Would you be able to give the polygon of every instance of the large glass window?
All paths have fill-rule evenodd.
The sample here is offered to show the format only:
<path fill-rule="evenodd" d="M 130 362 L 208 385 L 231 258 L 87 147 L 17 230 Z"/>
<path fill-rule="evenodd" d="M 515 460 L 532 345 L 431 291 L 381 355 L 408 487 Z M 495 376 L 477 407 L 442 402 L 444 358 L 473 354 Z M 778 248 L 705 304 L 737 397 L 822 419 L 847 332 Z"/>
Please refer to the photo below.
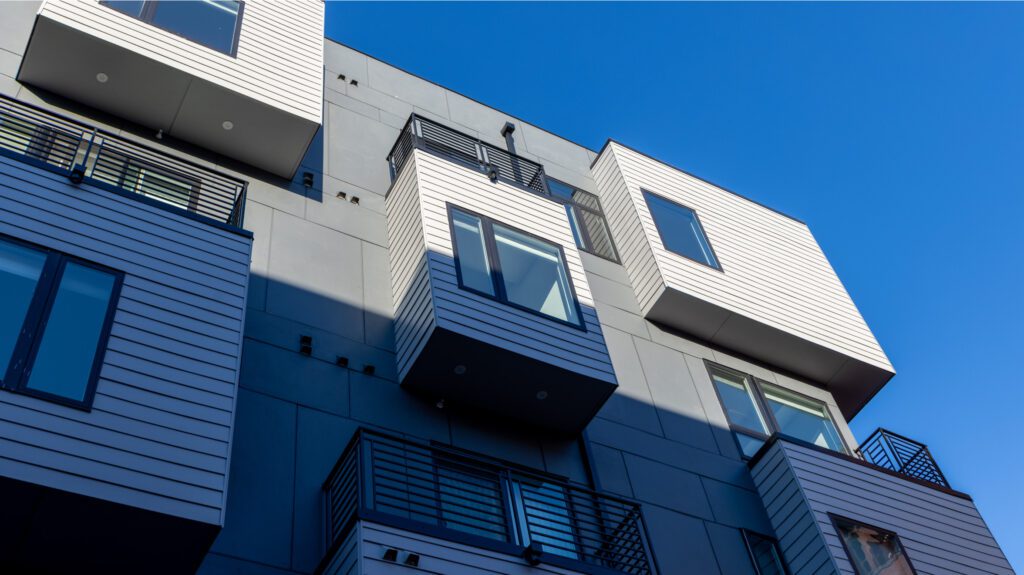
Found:
<path fill-rule="evenodd" d="M 783 560 L 776 541 L 767 537 L 749 531 L 743 530 L 742 532 L 753 564 L 757 575 L 787 575 Z"/>
<path fill-rule="evenodd" d="M 582 328 L 582 321 L 562 250 L 558 245 L 451 206 L 450 215 L 455 259 L 460 287 L 474 291 L 525 310 Z"/>
<path fill-rule="evenodd" d="M 242 7 L 242 2 L 231 0 L 156 0 L 134 1 L 106 0 L 103 4 L 128 15 L 200 44 L 227 54 L 235 54 Z"/>
<path fill-rule="evenodd" d="M 857 575 L 914 575 L 915 572 L 897 535 L 891 532 L 859 523 L 855 521 L 832 515 L 833 523 Z"/>
<path fill-rule="evenodd" d="M 697 215 L 693 210 L 660 196 L 644 191 L 643 194 L 665 249 L 719 270 L 720 266 L 712 249 Z"/>
<path fill-rule="evenodd" d="M 52 251 L 0 238 L 0 295 L 6 304 L 0 307 L 0 373 L 4 389 L 36 395 L 78 407 L 90 406 L 121 282 L 120 273 Z"/>
<path fill-rule="evenodd" d="M 552 198 L 564 203 L 566 212 L 576 245 L 579 249 L 612 261 L 618 261 L 615 247 L 600 204 L 596 196 L 549 177 L 547 183 Z"/>
<path fill-rule="evenodd" d="M 768 383 L 758 381 L 748 375 L 718 366 L 709 366 L 709 372 L 731 428 L 744 457 L 752 457 L 760 448 L 772 433 L 778 433 L 842 453 L 847 451 L 825 403 Z"/>

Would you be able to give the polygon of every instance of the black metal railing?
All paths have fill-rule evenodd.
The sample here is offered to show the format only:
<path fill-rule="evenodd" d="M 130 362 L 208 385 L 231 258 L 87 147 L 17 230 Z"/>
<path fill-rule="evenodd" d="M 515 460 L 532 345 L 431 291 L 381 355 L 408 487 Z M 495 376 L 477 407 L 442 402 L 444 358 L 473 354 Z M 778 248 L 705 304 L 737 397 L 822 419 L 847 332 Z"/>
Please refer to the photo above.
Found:
<path fill-rule="evenodd" d="M 523 556 L 532 563 L 544 562 L 587 573 L 622 573 L 643 575 L 655 573 L 640 504 L 541 474 L 449 448 L 406 440 L 363 430 L 352 440 L 325 482 L 327 554 L 325 565 L 359 519 L 368 520 L 485 548 Z"/>
<path fill-rule="evenodd" d="M 76 183 L 84 182 L 123 193 L 146 198 L 147 203 L 183 212 L 229 226 L 241 228 L 243 224 L 246 182 L 150 147 L 12 99 L 0 96 L 0 155 L 11 157 L 63 174 Z"/>
<path fill-rule="evenodd" d="M 909 477 L 933 483 L 946 488 L 950 487 L 948 482 L 925 445 L 893 432 L 879 428 L 857 449 L 858 454 L 867 462 Z"/>
<path fill-rule="evenodd" d="M 389 154 L 388 159 L 393 175 L 399 174 L 414 149 L 421 149 L 480 170 L 493 180 L 523 187 L 533 192 L 548 195 L 547 183 L 543 166 L 473 137 L 413 113 L 406 124 Z"/>

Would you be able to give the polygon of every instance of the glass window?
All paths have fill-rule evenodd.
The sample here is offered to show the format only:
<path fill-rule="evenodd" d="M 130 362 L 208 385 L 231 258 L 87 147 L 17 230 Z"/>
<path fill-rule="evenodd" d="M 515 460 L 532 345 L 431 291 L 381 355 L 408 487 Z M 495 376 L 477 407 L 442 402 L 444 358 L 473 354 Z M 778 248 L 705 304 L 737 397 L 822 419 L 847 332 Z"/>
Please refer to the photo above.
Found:
<path fill-rule="evenodd" d="M 4 389 L 38 395 L 75 406 L 88 407 L 93 399 L 91 395 L 97 375 L 95 367 L 102 357 L 110 327 L 110 317 L 121 282 L 121 275 L 56 252 L 32 248 L 16 242 L 0 239 L 0 296 L 5 303 L 0 308 L 0 372 Z"/>
<path fill-rule="evenodd" d="M 832 518 L 835 526 L 857 575 L 914 575 L 914 571 L 900 541 L 896 534 L 849 520 L 833 516 Z"/>
<path fill-rule="evenodd" d="M 487 218 L 470 214 L 451 206 L 450 211 L 453 243 L 460 286 L 557 320 L 579 326 L 583 325 L 562 251 L 559 246 L 491 221 Z"/>
<path fill-rule="evenodd" d="M 232 54 L 236 47 L 236 33 L 242 2 L 231 0 L 168 0 L 118 1 L 103 1 L 104 5 L 200 44 L 227 54 Z"/>
<path fill-rule="evenodd" d="M 177 176 L 152 168 L 129 164 L 126 168 L 123 188 L 184 209 L 195 211 L 196 194 L 199 184 L 189 181 L 183 177 Z"/>
<path fill-rule="evenodd" d="M 453 233 L 456 255 L 456 261 L 462 286 L 493 296 L 495 295 L 488 258 L 482 220 L 478 217 L 456 210 L 452 210 Z"/>
<path fill-rule="evenodd" d="M 557 319 L 575 324 L 579 323 L 574 299 L 560 249 L 556 246 L 496 224 L 494 230 L 496 249 L 501 268 L 501 277 L 506 296 L 509 301 Z"/>
<path fill-rule="evenodd" d="M 578 552 L 565 492 L 561 486 L 537 480 L 518 480 L 513 484 L 514 494 L 518 501 L 519 524 L 526 527 L 521 535 L 523 546 L 534 542 L 540 543 L 545 553 L 578 559 Z"/>
<path fill-rule="evenodd" d="M 696 213 L 690 209 L 660 196 L 644 191 L 643 194 L 665 249 L 720 270 L 719 264 L 710 246 Z"/>
<path fill-rule="evenodd" d="M 444 463 L 437 468 L 441 513 L 441 526 L 462 532 L 503 541 L 507 539 L 506 524 L 502 492 L 496 476 L 489 476 L 463 469 L 453 463 Z"/>
<path fill-rule="evenodd" d="M 762 384 L 766 402 L 781 433 L 826 448 L 841 452 L 845 451 L 842 441 L 825 404 L 796 394 L 770 384 Z"/>
<path fill-rule="evenodd" d="M 786 575 L 782 558 L 776 542 L 774 540 L 749 531 L 743 530 L 743 534 L 757 575 Z"/>
<path fill-rule="evenodd" d="M 6 241 L 0 240 L 0 301 L 5 302 L 0 308 L 0 378 L 5 377 L 24 325 L 40 279 L 47 261 L 47 253 Z"/>
<path fill-rule="evenodd" d="M 548 177 L 547 182 L 549 191 L 553 199 L 565 204 L 565 209 L 574 240 L 578 248 L 587 252 L 612 261 L 618 261 L 615 249 L 600 203 L 595 195 L 586 192 L 554 179 Z"/>
<path fill-rule="evenodd" d="M 100 344 L 117 278 L 111 273 L 73 262 L 67 262 L 61 277 L 45 325 L 39 346 L 25 386 L 30 389 L 66 398 L 76 402 L 84 402 L 92 378 L 92 372 L 101 349 Z"/>

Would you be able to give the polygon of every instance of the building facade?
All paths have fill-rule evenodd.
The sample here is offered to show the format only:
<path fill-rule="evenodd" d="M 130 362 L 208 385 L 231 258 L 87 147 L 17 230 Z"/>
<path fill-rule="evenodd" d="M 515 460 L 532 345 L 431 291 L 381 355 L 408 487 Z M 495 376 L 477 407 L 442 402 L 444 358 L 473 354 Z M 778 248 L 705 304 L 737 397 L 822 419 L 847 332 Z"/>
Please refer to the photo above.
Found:
<path fill-rule="evenodd" d="M 8 303 L 0 318 L 0 483 L 6 518 L 0 529 L 0 566 L 4 572 L 336 574 L 417 573 L 611 574 L 1014 573 L 968 495 L 953 489 L 924 445 L 883 429 L 859 443 L 846 424 L 895 372 L 805 224 L 615 141 L 594 151 L 323 37 L 323 2 L 46 1 L 0 3 L 0 290 Z"/>

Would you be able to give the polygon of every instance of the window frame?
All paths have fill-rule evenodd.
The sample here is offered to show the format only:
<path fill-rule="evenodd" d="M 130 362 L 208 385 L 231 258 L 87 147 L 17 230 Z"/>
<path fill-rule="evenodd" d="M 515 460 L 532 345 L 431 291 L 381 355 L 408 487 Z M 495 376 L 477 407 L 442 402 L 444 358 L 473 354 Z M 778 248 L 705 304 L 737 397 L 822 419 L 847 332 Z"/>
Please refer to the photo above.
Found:
<path fill-rule="evenodd" d="M 91 411 L 102 365 L 104 361 L 124 279 L 124 272 L 50 248 L 0 233 L 0 240 L 25 247 L 46 254 L 46 259 L 24 319 L 6 371 L 0 380 L 0 389 L 41 399 L 85 411 Z M 85 388 L 82 401 L 57 394 L 28 387 L 35 361 L 68 263 L 90 268 L 112 275 L 114 279 Z"/>
<path fill-rule="evenodd" d="M 549 185 L 549 198 L 565 206 L 566 210 L 572 212 L 572 216 L 577 225 L 573 229 L 577 231 L 584 246 L 576 246 L 580 250 L 615 263 L 621 263 L 616 245 L 611 235 L 611 230 L 599 198 L 596 195 L 549 176 L 545 176 L 548 183 L 553 182 L 574 191 L 579 191 L 593 196 L 598 203 L 599 208 L 595 209 L 584 206 L 572 199 L 566 199 L 551 193 Z M 581 212 L 586 212 L 600 217 L 606 228 L 609 238 L 609 243 L 612 253 L 610 258 L 597 253 L 593 249 L 593 240 L 589 229 L 584 222 Z"/>
<path fill-rule="evenodd" d="M 750 538 L 751 535 L 755 536 L 772 543 L 779 563 L 785 575 L 791 575 L 791 573 L 780 548 L 778 540 L 773 537 L 768 536 L 752 531 L 745 529 L 740 529 L 745 546 L 755 571 L 756 575 L 762 575 L 761 569 L 755 559 L 754 551 Z"/>
<path fill-rule="evenodd" d="M 447 215 L 458 287 L 463 290 L 545 319 L 586 332 L 587 328 L 569 267 L 565 255 L 563 246 L 557 243 L 471 210 L 446 202 Z M 577 323 L 555 317 L 521 304 L 509 300 L 505 288 L 500 259 L 494 232 L 495 224 L 553 247 L 557 249 L 558 255 L 565 274 L 567 286 L 578 321 Z M 488 272 L 494 293 L 493 295 L 465 285 L 463 281 L 458 245 L 455 234 L 454 211 L 460 212 L 479 219 L 489 268 Z"/>
<path fill-rule="evenodd" d="M 837 520 L 869 528 L 884 534 L 891 535 L 902 552 L 902 556 L 906 561 L 908 566 L 913 574 L 917 575 L 917 571 L 913 564 L 909 554 L 898 533 L 894 531 L 878 527 L 872 524 L 845 516 L 830 512 L 826 512 L 837 537 L 840 541 L 847 559 L 854 571 L 858 575 L 868 575 L 861 572 L 854 560 L 846 541 L 840 532 Z"/>
<path fill-rule="evenodd" d="M 705 366 L 720 405 L 723 409 L 725 416 L 742 459 L 747 460 L 753 458 L 745 454 L 736 436 L 737 432 L 760 439 L 765 443 L 775 434 L 787 437 L 792 437 L 783 432 L 771 409 L 762 386 L 764 384 L 782 389 L 787 392 L 816 404 L 821 404 L 830 421 L 835 429 L 843 451 L 836 451 L 829 448 L 824 448 L 843 455 L 850 455 L 852 452 L 843 434 L 831 409 L 827 403 L 815 398 L 775 383 L 768 382 L 754 376 L 705 359 Z M 724 408 L 725 404 L 714 380 L 715 371 L 721 372 L 746 379 L 749 383 L 753 394 L 755 408 L 761 411 L 760 416 L 768 428 L 768 434 L 733 423 Z"/>
<path fill-rule="evenodd" d="M 645 205 L 658 233 L 663 249 L 668 252 L 720 272 L 724 273 L 724 269 L 700 218 L 698 211 L 682 203 L 644 188 L 640 189 Z M 707 246 L 714 264 L 702 261 L 669 248 L 664 241 L 665 236 L 651 206 L 651 197 L 664 201 L 689 211 L 693 214 L 698 230 Z"/>
<path fill-rule="evenodd" d="M 238 0 L 239 7 L 232 36 L 231 49 L 226 52 L 202 43 L 181 33 L 168 29 L 153 22 L 157 7 L 160 2 L 175 1 L 173 0 L 141 0 L 143 5 L 138 17 L 124 12 L 111 5 L 109 0 L 102 0 L 99 4 L 118 13 L 168 33 L 184 39 L 196 45 L 236 59 L 245 5 L 245 0 Z"/>

